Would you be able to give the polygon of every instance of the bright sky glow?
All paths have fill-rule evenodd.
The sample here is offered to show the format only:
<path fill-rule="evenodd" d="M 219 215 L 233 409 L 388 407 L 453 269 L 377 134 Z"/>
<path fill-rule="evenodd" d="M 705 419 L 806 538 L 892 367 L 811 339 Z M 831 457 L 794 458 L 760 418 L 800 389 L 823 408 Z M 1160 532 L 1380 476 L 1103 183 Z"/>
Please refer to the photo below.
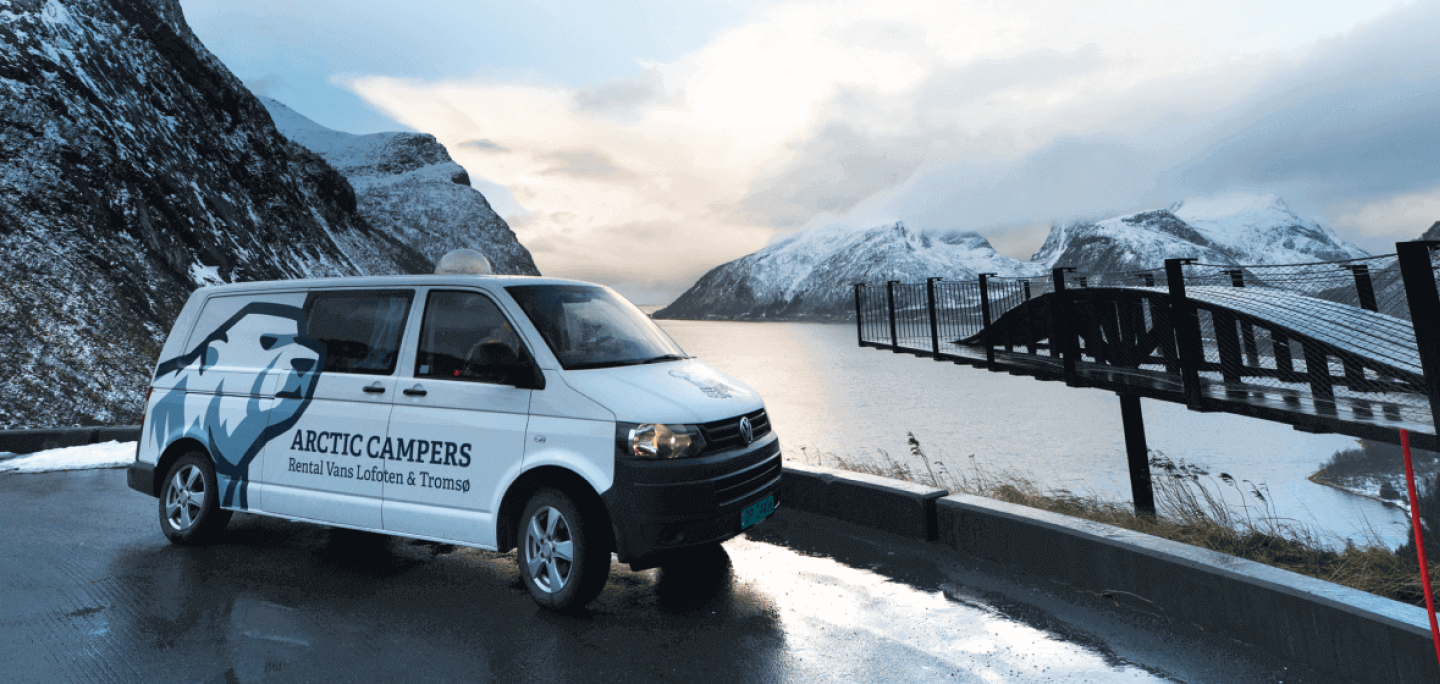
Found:
<path fill-rule="evenodd" d="M 604 281 L 643 303 L 666 303 L 708 269 L 761 247 L 780 233 L 823 224 L 871 224 L 899 219 L 926 230 L 977 229 L 1008 255 L 1027 259 L 1052 222 L 1167 206 L 1186 197 L 1234 191 L 1277 193 L 1295 209 L 1375 252 L 1416 236 L 1440 216 L 1440 159 L 1433 141 L 1440 114 L 1440 5 L 1375 2 L 841 2 L 583 4 L 583 11 L 551 3 L 432 3 L 396 17 L 391 3 L 342 3 L 326 0 L 259 0 L 243 4 L 188 0 L 182 4 L 196 33 L 244 80 L 323 124 L 360 133 L 400 125 L 435 134 L 517 232 L 544 274 Z"/>

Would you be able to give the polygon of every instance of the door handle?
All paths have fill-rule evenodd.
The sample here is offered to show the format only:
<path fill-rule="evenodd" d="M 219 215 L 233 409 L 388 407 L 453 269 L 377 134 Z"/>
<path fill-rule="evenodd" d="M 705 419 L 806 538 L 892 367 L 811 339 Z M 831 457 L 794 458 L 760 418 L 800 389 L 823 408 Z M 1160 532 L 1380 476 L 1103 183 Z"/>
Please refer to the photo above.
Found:
<path fill-rule="evenodd" d="M 378 382 L 377 382 L 369 386 L 366 386 L 362 388 L 364 392 L 369 393 L 385 393 L 385 387 Z"/>
<path fill-rule="evenodd" d="M 422 386 L 418 385 L 411 388 L 402 390 L 402 393 L 408 396 L 421 397 L 426 396 L 427 392 Z"/>

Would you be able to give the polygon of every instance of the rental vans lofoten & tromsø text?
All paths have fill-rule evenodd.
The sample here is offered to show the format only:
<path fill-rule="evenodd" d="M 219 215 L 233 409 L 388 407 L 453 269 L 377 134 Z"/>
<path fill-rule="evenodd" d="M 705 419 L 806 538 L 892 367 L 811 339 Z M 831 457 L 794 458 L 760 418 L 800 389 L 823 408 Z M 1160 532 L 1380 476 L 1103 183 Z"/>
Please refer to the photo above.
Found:
<path fill-rule="evenodd" d="M 539 604 L 561 610 L 581 607 L 598 595 L 608 577 L 611 552 L 633 567 L 652 567 L 685 550 L 719 544 L 773 512 L 781 470 L 780 450 L 760 398 L 752 389 L 689 356 L 633 304 L 603 286 L 552 278 L 490 275 L 482 256 L 447 254 L 435 275 L 343 278 L 249 283 L 200 288 L 188 300 L 168 336 L 151 385 L 136 461 L 127 472 L 130 487 L 159 499 L 159 527 L 176 544 L 215 542 L 234 510 L 501 551 L 515 548 L 523 582 Z"/>

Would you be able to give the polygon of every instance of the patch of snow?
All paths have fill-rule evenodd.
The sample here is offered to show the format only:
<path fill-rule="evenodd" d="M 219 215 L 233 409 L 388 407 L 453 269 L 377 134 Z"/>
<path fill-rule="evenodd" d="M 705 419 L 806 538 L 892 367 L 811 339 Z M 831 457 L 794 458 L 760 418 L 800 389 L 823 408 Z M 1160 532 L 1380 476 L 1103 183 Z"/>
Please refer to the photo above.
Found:
<path fill-rule="evenodd" d="M 1185 199 L 1171 207 L 1171 212 L 1184 221 L 1189 222 L 1213 220 L 1232 216 L 1237 214 L 1273 210 L 1289 213 L 1289 209 L 1276 194 L 1228 193 L 1206 197 Z"/>
<path fill-rule="evenodd" d="M 217 266 L 207 266 L 197 263 L 191 265 L 189 272 L 194 281 L 201 286 L 224 284 L 224 279 L 219 275 Z"/>
<path fill-rule="evenodd" d="M 134 442 L 109 441 L 104 443 L 53 449 L 8 459 L 0 462 L 0 472 L 32 473 L 71 470 L 114 468 L 127 466 L 135 460 L 136 446 Z"/>

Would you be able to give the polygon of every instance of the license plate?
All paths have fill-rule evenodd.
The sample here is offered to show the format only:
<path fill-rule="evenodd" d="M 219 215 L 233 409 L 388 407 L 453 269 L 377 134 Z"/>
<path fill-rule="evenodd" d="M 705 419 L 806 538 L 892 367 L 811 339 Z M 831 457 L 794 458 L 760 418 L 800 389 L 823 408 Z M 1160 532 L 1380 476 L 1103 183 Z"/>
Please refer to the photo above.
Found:
<path fill-rule="evenodd" d="M 754 525 L 770 515 L 774 512 L 774 498 L 771 494 L 758 502 L 747 507 L 741 511 L 741 528 L 742 530 Z"/>

